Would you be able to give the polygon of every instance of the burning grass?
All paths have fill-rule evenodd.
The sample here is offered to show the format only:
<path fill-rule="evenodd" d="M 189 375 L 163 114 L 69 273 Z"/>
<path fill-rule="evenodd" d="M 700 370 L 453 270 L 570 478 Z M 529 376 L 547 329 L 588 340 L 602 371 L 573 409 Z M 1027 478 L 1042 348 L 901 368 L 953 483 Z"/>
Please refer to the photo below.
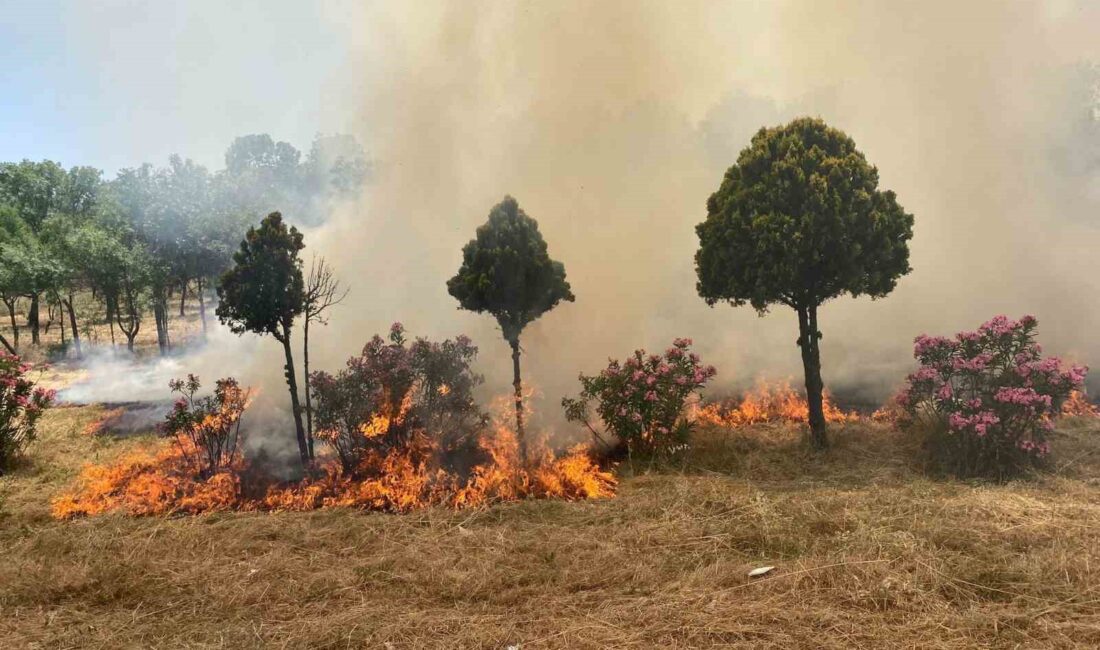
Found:
<path fill-rule="evenodd" d="M 760 379 L 753 389 L 734 399 L 700 406 L 695 415 L 696 421 L 702 424 L 735 428 L 764 423 L 808 423 L 808 406 L 805 397 L 791 387 L 789 382 L 768 382 Z M 826 391 L 823 396 L 823 409 L 826 421 L 830 423 L 841 423 L 859 419 L 858 413 L 841 411 L 832 401 L 830 394 Z"/>
<path fill-rule="evenodd" d="M 339 462 L 330 459 L 319 463 L 304 481 L 277 484 L 243 458 L 207 476 L 196 467 L 194 443 L 185 438 L 155 451 L 134 451 L 109 464 L 87 464 L 81 472 L 75 487 L 53 499 L 51 514 L 59 519 L 117 511 L 132 515 L 196 514 L 231 510 L 252 511 L 300 511 L 331 507 L 349 507 L 390 512 L 405 512 L 429 506 L 468 507 L 527 498 L 590 499 L 614 496 L 616 480 L 612 474 L 599 468 L 583 447 L 576 447 L 559 456 L 545 449 L 525 465 L 519 462 L 516 436 L 507 428 L 499 427 L 479 440 L 482 461 L 460 475 L 441 464 L 437 446 L 425 436 L 418 436 L 400 449 L 365 454 L 355 475 L 345 474 Z"/>

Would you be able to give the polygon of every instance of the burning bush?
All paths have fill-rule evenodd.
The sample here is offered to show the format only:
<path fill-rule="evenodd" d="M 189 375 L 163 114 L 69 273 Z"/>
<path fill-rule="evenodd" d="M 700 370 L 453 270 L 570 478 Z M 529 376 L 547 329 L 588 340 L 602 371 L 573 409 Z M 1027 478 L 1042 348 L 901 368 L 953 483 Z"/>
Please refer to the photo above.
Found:
<path fill-rule="evenodd" d="M 190 373 L 186 380 L 172 380 L 169 385 L 172 391 L 182 395 L 176 401 L 163 426 L 166 435 L 174 437 L 182 456 L 192 462 L 199 476 L 210 477 L 221 469 L 237 466 L 241 459 L 241 440 L 240 435 L 241 417 L 249 402 L 250 391 L 240 387 L 235 378 L 218 379 L 213 396 L 195 397 L 201 386 L 199 379 Z"/>
<path fill-rule="evenodd" d="M 172 384 L 183 396 L 167 419 L 177 443 L 153 452 L 135 452 L 108 466 L 87 465 L 75 489 L 54 499 L 51 513 L 62 518 L 119 510 L 135 515 L 206 512 L 220 510 L 303 510 L 340 505 L 399 513 L 431 505 L 463 507 L 524 498 L 588 499 L 613 496 L 616 484 L 614 476 L 600 469 L 582 446 L 557 456 L 546 448 L 521 463 L 517 436 L 500 415 L 491 426 L 472 398 L 472 389 L 482 380 L 469 369 L 477 349 L 464 337 L 440 343 L 418 340 L 407 346 L 401 325 L 392 327 L 389 343 L 376 336 L 336 377 L 317 372 L 312 378 L 317 397 L 318 437 L 330 443 L 338 458 L 320 461 L 302 481 L 283 484 L 272 478 L 258 459 L 239 458 L 237 429 L 248 395 L 226 379 L 212 398 L 196 401 L 197 379 Z"/>
<path fill-rule="evenodd" d="M 701 365 L 698 355 L 689 351 L 691 339 L 680 338 L 661 356 L 638 350 L 623 363 L 613 359 L 599 375 L 591 376 L 580 375 L 582 389 L 579 398 L 563 398 L 562 403 L 567 419 L 583 423 L 599 440 L 605 441 L 589 420 L 589 403 L 596 401 L 596 412 L 606 428 L 627 446 L 627 453 L 666 458 L 687 442 L 692 421 L 685 414 L 688 399 L 716 374 L 714 367 Z"/>
<path fill-rule="evenodd" d="M 17 356 L 0 351 L 0 473 L 10 466 L 11 462 L 25 451 L 26 447 L 36 439 L 36 423 L 55 396 L 53 391 L 35 387 L 33 382 L 27 378 L 26 374 L 30 368 L 29 364 L 22 363 Z"/>
<path fill-rule="evenodd" d="M 1061 360 L 1055 357 L 1041 358 L 1041 348 L 1034 339 L 1037 323 L 1033 316 L 1024 316 L 1018 322 L 999 315 L 972 332 L 960 332 L 952 339 L 922 335 L 915 340 L 914 355 L 922 365 L 908 377 L 908 386 L 897 398 L 907 413 L 904 425 L 925 434 L 933 461 L 947 471 L 964 476 L 982 475 L 1004 477 L 1032 465 L 1050 451 L 1046 436 L 1052 427 L 1051 417 L 1058 414 L 1062 403 L 1083 384 L 1087 368 L 1075 365 L 1064 371 Z"/>
<path fill-rule="evenodd" d="M 419 338 L 407 346 L 403 326 L 396 322 L 391 328 L 388 344 L 377 334 L 365 346 L 360 356 L 349 359 L 345 369 L 334 376 L 321 371 L 309 377 L 316 401 L 314 409 L 319 438 L 333 447 L 346 474 L 356 474 L 366 470 L 363 461 L 370 452 L 380 452 L 409 446 L 414 436 L 426 436 L 437 444 L 446 458 L 458 459 L 461 450 L 477 451 L 476 436 L 487 420 L 474 401 L 473 390 L 483 379 L 469 368 L 478 350 L 465 335 L 438 343 Z"/>

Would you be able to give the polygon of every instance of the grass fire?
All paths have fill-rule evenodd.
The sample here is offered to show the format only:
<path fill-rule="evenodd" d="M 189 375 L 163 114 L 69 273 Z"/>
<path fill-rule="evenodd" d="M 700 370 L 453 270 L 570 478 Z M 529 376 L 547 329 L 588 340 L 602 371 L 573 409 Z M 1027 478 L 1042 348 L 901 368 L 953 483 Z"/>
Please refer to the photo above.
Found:
<path fill-rule="evenodd" d="M 609 0 L 233 2 L 5 2 L 0 179 L 0 648 L 828 648 L 1100 648 L 1100 380 L 1088 369 L 1100 360 L 1100 221 L 1100 4 L 1083 0 L 667 2 Z"/>

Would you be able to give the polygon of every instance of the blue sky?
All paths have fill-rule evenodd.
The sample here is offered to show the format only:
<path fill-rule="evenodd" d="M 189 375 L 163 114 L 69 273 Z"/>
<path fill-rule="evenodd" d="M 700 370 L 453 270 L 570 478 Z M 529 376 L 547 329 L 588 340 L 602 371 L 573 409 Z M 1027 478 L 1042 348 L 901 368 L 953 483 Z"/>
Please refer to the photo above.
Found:
<path fill-rule="evenodd" d="M 0 160 L 53 158 L 64 165 L 91 164 L 111 172 L 146 161 L 161 163 L 174 151 L 212 167 L 220 167 L 222 151 L 235 135 L 266 131 L 305 150 L 316 132 L 346 131 L 355 104 L 345 94 L 348 64 L 346 35 L 330 3 L 323 11 L 311 2 L 234 1 L 130 2 L 116 0 L 0 0 Z"/>

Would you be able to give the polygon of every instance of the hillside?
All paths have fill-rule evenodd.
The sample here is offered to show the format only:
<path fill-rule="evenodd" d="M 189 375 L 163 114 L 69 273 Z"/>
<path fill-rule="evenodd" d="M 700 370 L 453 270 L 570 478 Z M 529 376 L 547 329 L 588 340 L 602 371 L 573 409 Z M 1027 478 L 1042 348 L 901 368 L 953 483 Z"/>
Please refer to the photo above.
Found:
<path fill-rule="evenodd" d="M 698 434 L 695 451 L 678 471 L 655 473 L 623 467 L 619 497 L 581 503 L 527 502 L 463 511 L 433 509 L 402 516 L 337 509 L 305 513 L 227 514 L 165 519 L 109 516 L 58 523 L 48 516 L 48 500 L 71 481 L 82 461 L 102 461 L 152 438 L 96 439 L 80 432 L 101 411 L 95 406 L 52 410 L 31 464 L 0 480 L 0 647 L 480 647 L 567 648 L 639 647 L 1096 647 L 1100 642 L 1100 543 L 1099 424 L 1065 421 L 1056 439 L 1057 469 L 1030 481 L 996 486 L 924 478 L 912 464 L 913 447 L 881 425 L 857 423 L 836 427 L 837 446 L 822 459 L 803 452 L 791 427 L 762 425 L 739 431 L 707 430 Z M 766 564 L 778 569 L 752 581 L 745 572 Z"/>

